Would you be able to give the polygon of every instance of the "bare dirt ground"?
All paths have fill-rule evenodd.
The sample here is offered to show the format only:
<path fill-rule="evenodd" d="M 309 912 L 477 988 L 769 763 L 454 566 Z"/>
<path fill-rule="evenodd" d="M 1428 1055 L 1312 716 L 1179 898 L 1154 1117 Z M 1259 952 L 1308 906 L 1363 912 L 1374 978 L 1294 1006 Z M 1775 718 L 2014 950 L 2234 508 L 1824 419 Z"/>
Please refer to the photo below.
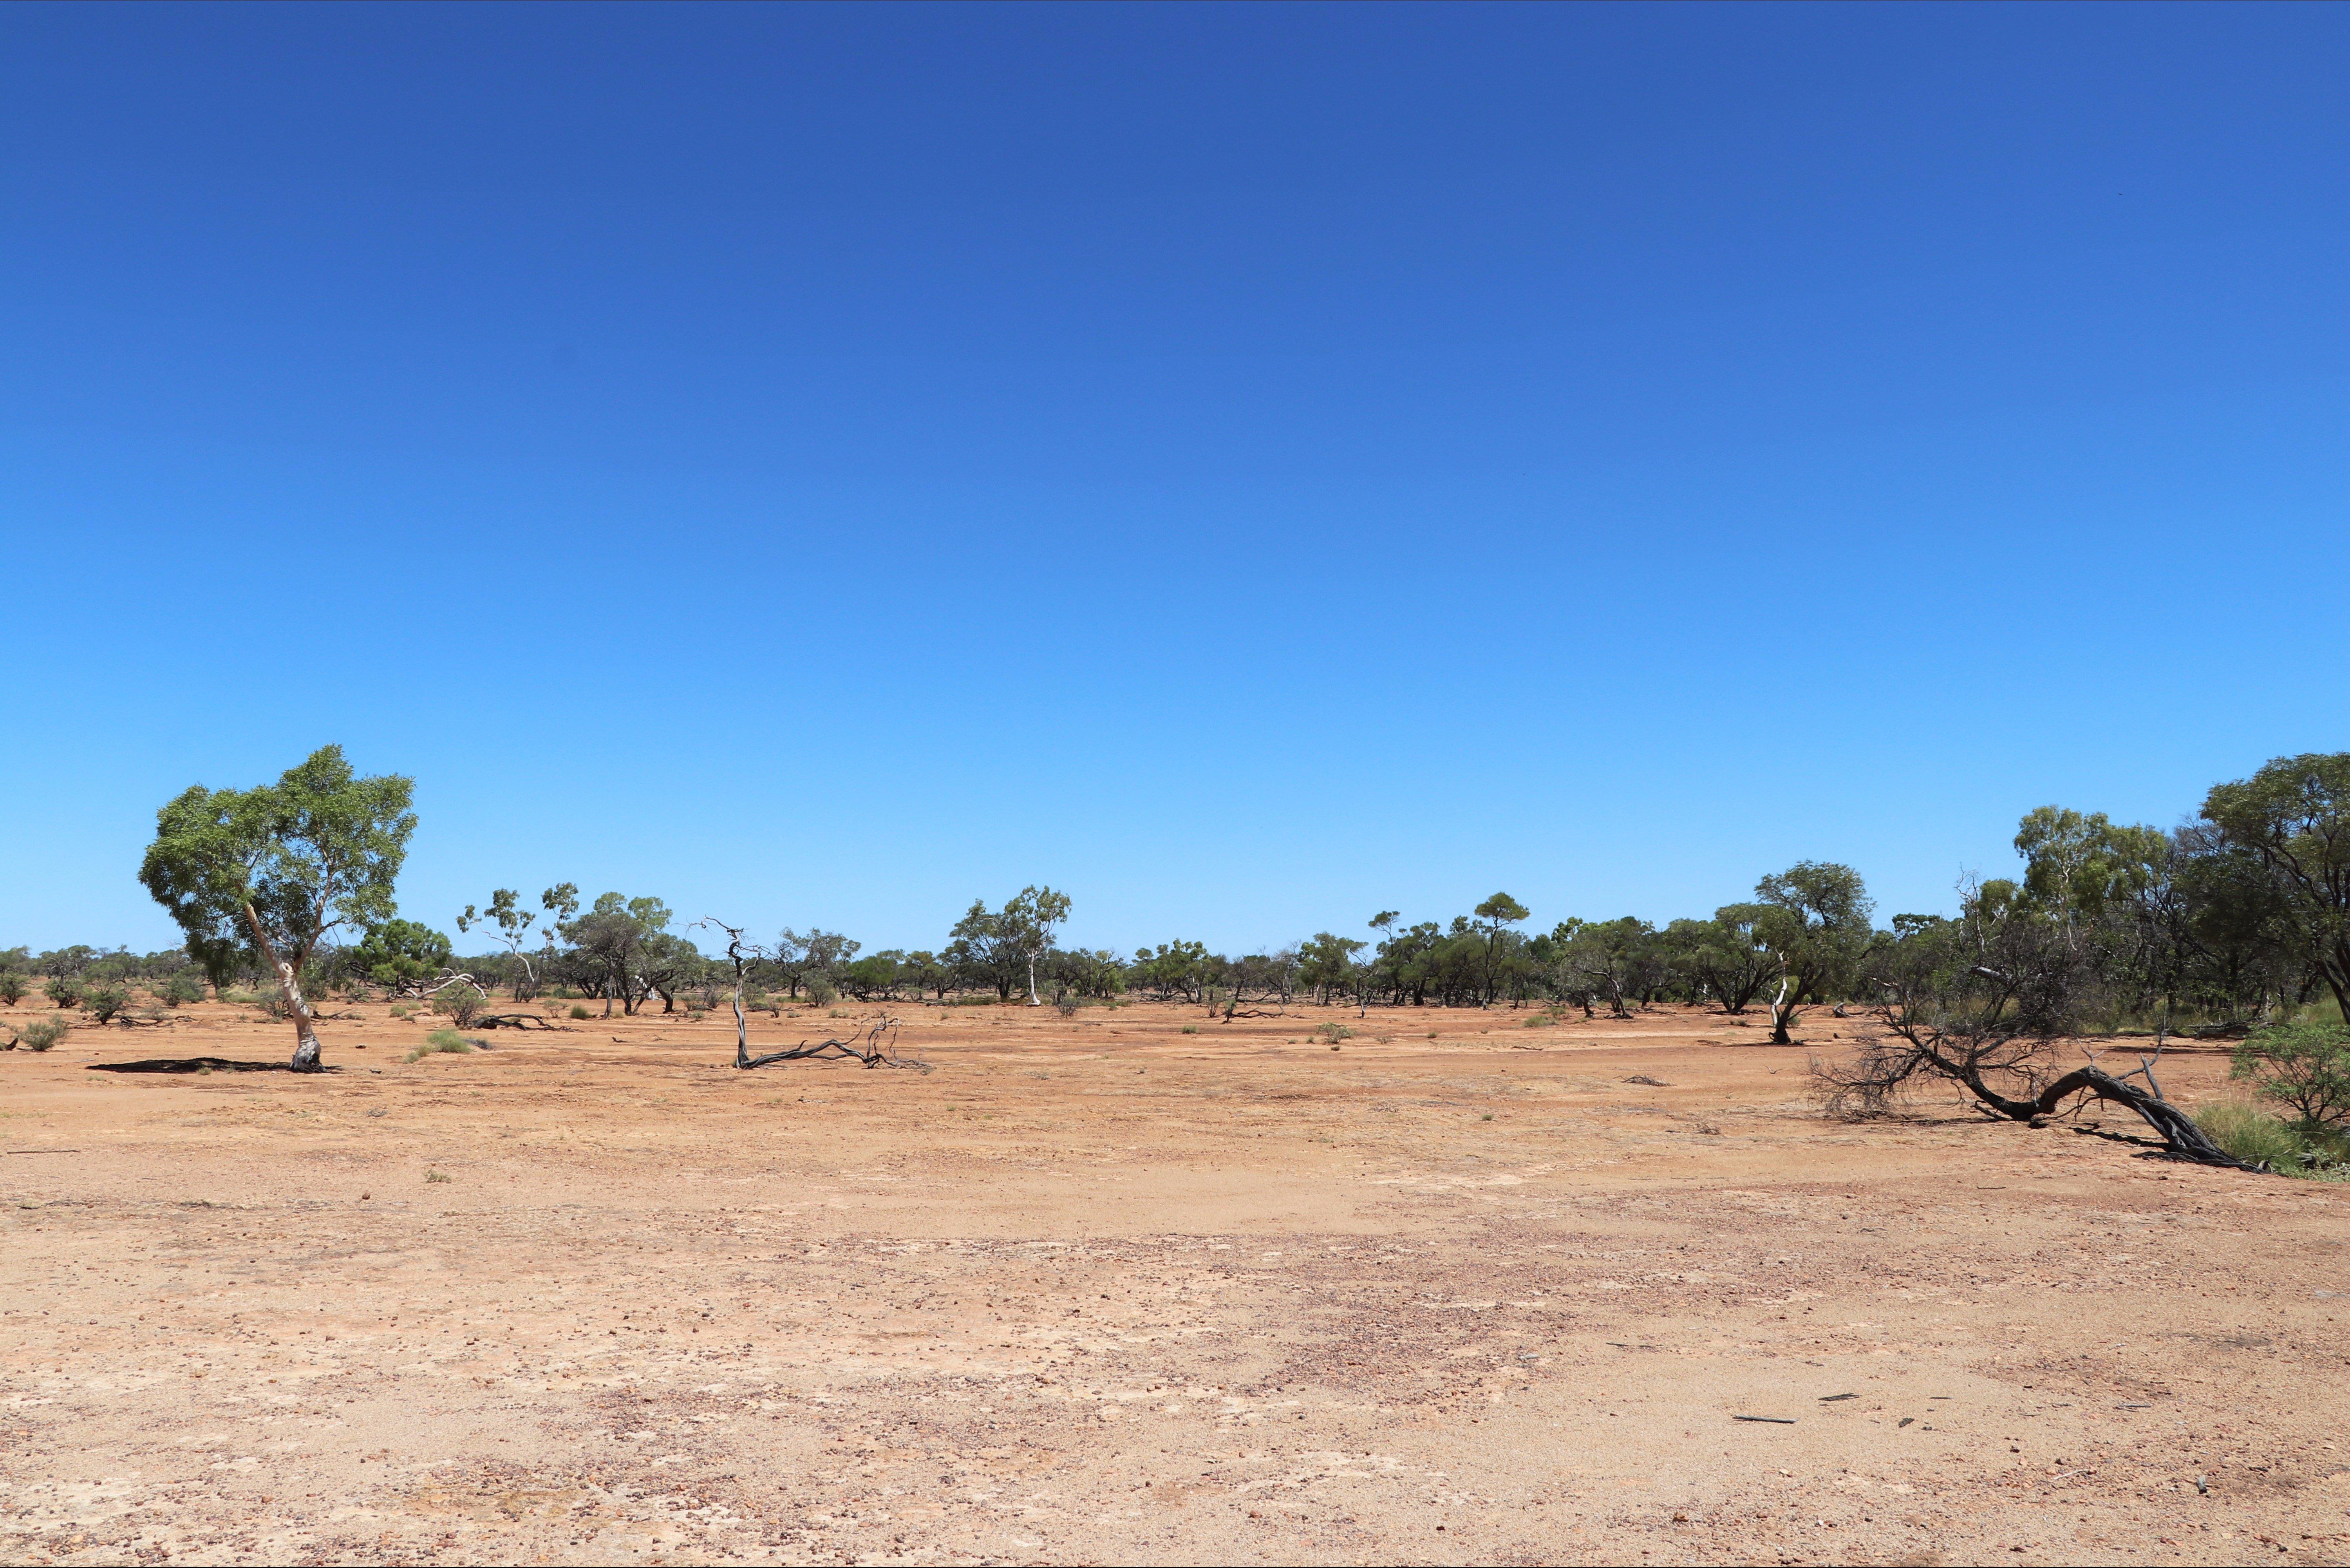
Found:
<path fill-rule="evenodd" d="M 1182 1010 L 906 1009 L 905 1044 L 931 1075 L 803 1064 L 738 1074 L 722 1017 L 595 1020 L 405 1064 L 426 1029 L 371 1006 L 322 1029 L 332 1073 L 110 1074 L 90 1064 L 196 1055 L 282 1063 L 291 1032 L 209 1003 L 168 1029 L 78 1029 L 52 1053 L 0 1054 L 0 1560 L 166 1562 L 2341 1562 L 2350 1550 L 2348 1189 L 2177 1166 L 2087 1133 L 1987 1125 L 1944 1101 L 1907 1123 L 1845 1127 L 1810 1111 L 1803 1051 L 1756 1045 L 1763 1028 L 1685 1010 L 1543 1029 L 1513 1012 L 1323 1011 L 1219 1025 Z M 2209 1052 L 2166 1066 L 2174 1098 L 2223 1093 L 2225 1056 Z M 851 1023 L 802 1016 L 754 1032 L 772 1044 Z M 1336 1052 L 1308 1033 L 1326 1019 L 1357 1031 Z"/>

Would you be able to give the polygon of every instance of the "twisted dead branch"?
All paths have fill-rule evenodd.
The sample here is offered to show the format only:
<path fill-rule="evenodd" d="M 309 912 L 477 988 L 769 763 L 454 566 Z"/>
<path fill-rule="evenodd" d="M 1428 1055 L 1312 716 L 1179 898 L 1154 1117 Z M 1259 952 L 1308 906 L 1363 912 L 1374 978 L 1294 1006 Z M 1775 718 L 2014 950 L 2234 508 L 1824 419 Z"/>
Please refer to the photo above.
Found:
<path fill-rule="evenodd" d="M 765 956 L 764 949 L 743 940 L 743 930 L 708 916 L 694 925 L 714 927 L 729 935 L 728 956 L 735 978 L 730 1000 L 739 1033 L 735 1067 L 743 1071 L 795 1061 L 852 1060 L 868 1068 L 907 1068 L 926 1074 L 932 1070 L 930 1064 L 900 1055 L 897 1048 L 898 1022 L 883 1014 L 860 1033 L 813 1043 L 804 1042 L 782 1050 L 754 1055 L 749 1051 L 746 1016 L 741 998 L 750 964 Z"/>
<path fill-rule="evenodd" d="M 1870 1012 L 1891 1034 L 1865 1041 L 1852 1055 L 1839 1062 L 1812 1061 L 1810 1071 L 1827 1113 L 1856 1120 L 1887 1115 L 1909 1085 L 1938 1078 L 1961 1085 L 1986 1115 L 2033 1123 L 2097 1098 L 2137 1115 L 2160 1138 L 2163 1149 L 2172 1157 L 2215 1167 L 2253 1169 L 2219 1147 L 2187 1113 L 2166 1099 L 2147 1057 L 2137 1069 L 2117 1075 L 2106 1071 L 2092 1054 L 2088 1065 L 2054 1074 L 2049 1061 L 2057 1040 L 2070 1034 L 2063 1026 L 2070 977 L 2051 964 L 1972 965 L 1962 978 L 1977 989 L 1961 999 L 1907 975 L 1880 978 L 1882 998 Z M 2143 1075 L 2147 1088 L 2126 1081 Z"/>

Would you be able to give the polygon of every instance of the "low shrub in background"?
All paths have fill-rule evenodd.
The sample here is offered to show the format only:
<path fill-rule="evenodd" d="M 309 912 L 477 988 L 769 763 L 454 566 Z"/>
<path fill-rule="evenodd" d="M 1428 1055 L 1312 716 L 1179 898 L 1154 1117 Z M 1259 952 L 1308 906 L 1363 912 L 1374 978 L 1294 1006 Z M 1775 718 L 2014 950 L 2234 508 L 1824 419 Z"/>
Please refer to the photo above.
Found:
<path fill-rule="evenodd" d="M 18 1041 L 25 1048 L 36 1052 L 47 1052 L 65 1037 L 70 1027 L 65 1019 L 53 1016 L 33 1020 L 25 1025 Z"/>

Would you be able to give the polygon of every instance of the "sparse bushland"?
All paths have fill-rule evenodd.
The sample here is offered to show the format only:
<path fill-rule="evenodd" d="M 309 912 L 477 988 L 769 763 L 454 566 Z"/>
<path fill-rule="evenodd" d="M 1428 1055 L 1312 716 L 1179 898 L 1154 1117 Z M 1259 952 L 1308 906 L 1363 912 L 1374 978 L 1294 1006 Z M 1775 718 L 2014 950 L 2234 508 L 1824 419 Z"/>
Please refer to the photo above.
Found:
<path fill-rule="evenodd" d="M 203 1002 L 205 989 L 201 979 L 192 972 L 183 971 L 169 977 L 155 994 L 165 1005 L 174 1007 Z"/>
<path fill-rule="evenodd" d="M 117 985 L 100 985 L 88 988 L 83 994 L 82 1006 L 95 1022 L 102 1025 L 114 1022 L 130 1004 L 130 993 L 126 988 Z"/>
<path fill-rule="evenodd" d="M 78 1008 L 82 1005 L 87 989 L 78 979 L 72 976 L 60 975 L 52 977 L 44 984 L 43 991 L 56 1007 L 61 1010 Z"/>
<path fill-rule="evenodd" d="M 15 1006 L 26 993 L 27 987 L 26 978 L 21 974 L 12 971 L 0 971 L 0 1005 Z"/>

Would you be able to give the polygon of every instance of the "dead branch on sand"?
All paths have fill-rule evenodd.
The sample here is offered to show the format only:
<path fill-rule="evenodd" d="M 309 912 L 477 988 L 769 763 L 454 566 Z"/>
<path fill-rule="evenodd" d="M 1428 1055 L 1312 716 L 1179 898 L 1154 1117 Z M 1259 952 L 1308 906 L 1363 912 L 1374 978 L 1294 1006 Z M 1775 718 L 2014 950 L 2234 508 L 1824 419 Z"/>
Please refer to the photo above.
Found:
<path fill-rule="evenodd" d="M 1897 956 L 1877 981 L 1882 997 L 1869 1011 L 1890 1034 L 1870 1038 L 1844 1061 L 1811 1063 L 1811 1075 L 1827 1113 L 1855 1120 L 1886 1115 L 1910 1085 L 1938 1078 L 1961 1085 L 1988 1116 L 2036 1124 L 2061 1112 L 2068 1101 L 2104 1100 L 2133 1112 L 2159 1136 L 2165 1153 L 2203 1165 L 2251 1169 L 2219 1147 L 2188 1114 L 2163 1096 L 2150 1061 L 2116 1076 L 2096 1064 L 2056 1073 L 2052 1060 L 2057 1042 L 2078 1036 L 2074 1022 L 2085 978 L 2083 957 L 2063 929 L 2018 919 L 1977 936 L 1967 950 L 1945 949 Z M 2143 1075 L 2144 1089 L 2126 1081 Z"/>
<path fill-rule="evenodd" d="M 728 957 L 735 976 L 731 1001 L 739 1034 L 735 1068 L 748 1070 L 794 1061 L 855 1060 L 869 1069 L 879 1067 L 907 1068 L 926 1074 L 932 1070 L 929 1064 L 899 1055 L 895 1044 L 899 1024 L 885 1014 L 861 1033 L 814 1043 L 802 1042 L 791 1047 L 754 1056 L 748 1049 L 746 1015 L 742 1002 L 743 984 L 750 964 L 766 956 L 764 949 L 743 940 L 743 931 L 709 916 L 693 924 L 712 926 L 729 935 Z"/>

